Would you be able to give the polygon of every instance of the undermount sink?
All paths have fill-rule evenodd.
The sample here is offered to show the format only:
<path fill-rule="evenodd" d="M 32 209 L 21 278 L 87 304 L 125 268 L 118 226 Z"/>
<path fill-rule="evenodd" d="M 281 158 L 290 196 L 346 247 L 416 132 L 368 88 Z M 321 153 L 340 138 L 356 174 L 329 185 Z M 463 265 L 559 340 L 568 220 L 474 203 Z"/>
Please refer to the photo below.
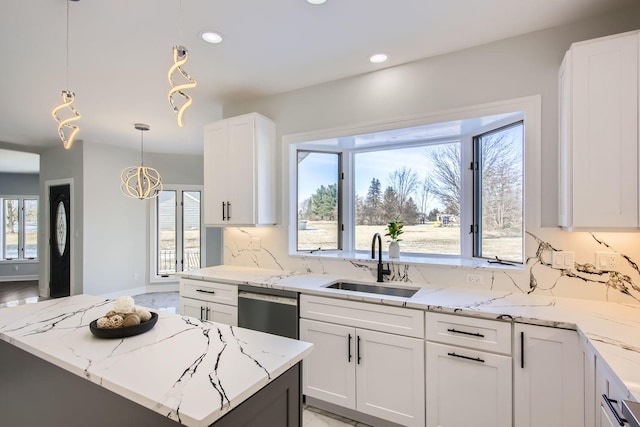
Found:
<path fill-rule="evenodd" d="M 413 296 L 419 289 L 407 288 L 391 287 L 379 285 L 357 283 L 341 282 L 337 282 L 326 287 L 333 289 L 353 291 L 394 296 L 409 298 Z"/>

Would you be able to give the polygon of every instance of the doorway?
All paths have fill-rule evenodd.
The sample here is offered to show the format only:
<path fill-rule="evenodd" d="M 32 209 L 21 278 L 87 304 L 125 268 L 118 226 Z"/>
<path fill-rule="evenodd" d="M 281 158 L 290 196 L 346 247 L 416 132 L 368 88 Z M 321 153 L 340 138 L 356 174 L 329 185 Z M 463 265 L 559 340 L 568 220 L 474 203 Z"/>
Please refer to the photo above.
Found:
<path fill-rule="evenodd" d="M 71 224 L 70 215 L 71 211 L 70 188 L 69 184 L 50 186 L 49 188 L 49 284 L 50 296 L 54 298 L 68 296 L 70 295 L 71 287 Z"/>

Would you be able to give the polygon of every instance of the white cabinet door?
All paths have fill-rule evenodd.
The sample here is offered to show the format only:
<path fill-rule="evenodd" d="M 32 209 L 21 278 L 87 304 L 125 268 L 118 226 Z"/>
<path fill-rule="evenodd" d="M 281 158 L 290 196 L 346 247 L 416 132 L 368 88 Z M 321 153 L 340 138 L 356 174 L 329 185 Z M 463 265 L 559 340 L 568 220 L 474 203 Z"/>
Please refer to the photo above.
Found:
<path fill-rule="evenodd" d="M 513 361 L 514 365 L 514 427 L 584 427 L 584 371 L 582 354 L 577 332 L 554 328 L 520 324 L 515 324 L 514 328 L 515 340 Z"/>
<path fill-rule="evenodd" d="M 211 226 L 254 225 L 266 225 L 275 224 L 275 124 L 267 118 L 256 113 L 252 113 L 223 120 L 204 126 L 204 188 L 205 224 Z"/>
<path fill-rule="evenodd" d="M 357 403 L 356 407 L 358 411 L 388 420 L 406 426 L 424 426 L 424 340 L 366 330 L 356 329 L 356 357 Z"/>
<path fill-rule="evenodd" d="M 206 316 L 205 311 L 206 313 L 207 302 L 199 300 L 188 298 L 180 297 L 180 314 L 183 315 L 192 317 L 197 318 L 201 320 L 205 320 Z"/>
<path fill-rule="evenodd" d="M 456 427 L 463 426 L 486 427 L 512 427 L 512 361 L 511 357 L 453 346 L 426 342 L 426 427 Z"/>
<path fill-rule="evenodd" d="M 585 427 L 596 427 L 596 419 L 598 416 L 596 409 L 597 408 L 596 403 L 596 354 L 588 339 L 584 337 L 580 338 L 582 349 L 584 368 L 584 411 L 585 415 L 584 422 Z"/>
<path fill-rule="evenodd" d="M 226 160 L 228 156 L 227 133 L 227 123 L 224 121 L 220 121 L 204 127 L 204 151 L 203 155 L 204 161 L 204 220 L 205 224 L 219 224 L 223 223 L 223 214 L 226 219 L 226 203 L 229 198 L 228 188 L 227 183 L 229 179 L 229 162 Z"/>
<path fill-rule="evenodd" d="M 304 319 L 300 319 L 300 340 L 314 343 L 313 352 L 303 361 L 303 394 L 351 409 L 356 409 L 355 348 L 355 328 Z"/>
<path fill-rule="evenodd" d="M 566 199 L 560 201 L 560 225 L 570 228 L 638 228 L 638 121 L 639 117 L 638 58 L 639 35 L 637 31 L 573 44 L 566 56 L 561 71 L 560 133 L 561 185 L 560 195 Z"/>
<path fill-rule="evenodd" d="M 229 325 L 233 326 L 237 326 L 237 307 L 228 305 L 212 303 L 207 303 L 207 315 L 206 320 Z"/>
<path fill-rule="evenodd" d="M 599 416 L 598 423 L 599 427 L 618 427 L 619 425 L 611 413 L 608 409 L 604 407 L 599 407 Z"/>
<path fill-rule="evenodd" d="M 255 122 L 254 117 L 245 115 L 228 120 L 228 147 L 226 163 L 233 168 L 229 171 L 225 184 L 229 190 L 228 203 L 232 203 L 227 211 L 228 215 L 227 224 L 231 225 L 256 224 L 256 205 L 255 194 L 257 187 L 254 183 L 256 176 L 255 163 L 257 159 L 254 147 L 256 143 L 254 130 Z"/>
<path fill-rule="evenodd" d="M 237 307 L 229 305 L 213 303 L 196 299 L 181 297 L 180 300 L 180 314 L 197 318 L 201 320 L 207 320 L 228 325 L 237 326 Z"/>

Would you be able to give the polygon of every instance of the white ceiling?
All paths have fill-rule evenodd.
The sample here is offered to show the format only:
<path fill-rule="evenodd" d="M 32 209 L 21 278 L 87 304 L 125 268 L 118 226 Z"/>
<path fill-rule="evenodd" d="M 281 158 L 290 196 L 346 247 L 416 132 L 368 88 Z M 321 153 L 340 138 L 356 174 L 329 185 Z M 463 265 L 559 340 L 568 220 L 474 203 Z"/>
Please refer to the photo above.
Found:
<path fill-rule="evenodd" d="M 39 173 L 39 155 L 33 153 L 10 150 L 0 149 L 0 172 L 13 173 L 24 173 L 35 174 Z"/>
<path fill-rule="evenodd" d="M 76 106 L 83 116 L 78 139 L 138 148 L 139 134 L 132 126 L 136 121 L 151 124 L 151 131 L 145 134 L 145 151 L 196 153 L 202 152 L 202 128 L 204 124 L 218 118 L 224 103 L 278 93 L 396 65 L 423 58 L 575 21 L 632 4 L 635 0 L 331 0 L 320 6 L 309 5 L 305 0 L 182 0 L 182 26 L 180 22 L 180 0 L 82 0 L 69 3 L 69 88 L 76 93 Z M 0 9 L 0 49 L 2 56 L 0 78 L 0 142 L 37 146 L 60 144 L 51 114 L 52 107 L 59 103 L 61 90 L 66 89 L 65 64 L 66 0 L 4 0 Z M 181 42 L 189 49 L 190 59 L 185 68 L 199 83 L 191 93 L 195 103 L 185 114 L 185 128 L 179 128 L 166 98 L 168 85 L 166 73 L 171 64 L 172 46 Z M 220 31 L 225 38 L 221 45 L 207 45 L 198 36 L 205 28 Z M 370 65 L 367 56 L 380 51 L 390 54 L 390 61 L 381 65 Z"/>

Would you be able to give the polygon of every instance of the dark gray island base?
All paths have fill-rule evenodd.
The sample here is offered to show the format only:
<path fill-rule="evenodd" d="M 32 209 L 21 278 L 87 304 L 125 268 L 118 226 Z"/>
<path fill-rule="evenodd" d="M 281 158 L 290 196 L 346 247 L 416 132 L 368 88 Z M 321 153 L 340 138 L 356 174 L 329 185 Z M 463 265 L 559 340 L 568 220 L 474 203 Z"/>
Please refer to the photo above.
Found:
<path fill-rule="evenodd" d="M 87 380 L 39 358 L 0 339 L 0 424 L 5 426 L 94 427 L 133 426 L 175 427 L 181 424 Z M 211 425 L 217 427 L 246 426 L 301 427 L 300 362 L 284 373 Z M 210 403 L 218 406 L 219 401 Z"/>

